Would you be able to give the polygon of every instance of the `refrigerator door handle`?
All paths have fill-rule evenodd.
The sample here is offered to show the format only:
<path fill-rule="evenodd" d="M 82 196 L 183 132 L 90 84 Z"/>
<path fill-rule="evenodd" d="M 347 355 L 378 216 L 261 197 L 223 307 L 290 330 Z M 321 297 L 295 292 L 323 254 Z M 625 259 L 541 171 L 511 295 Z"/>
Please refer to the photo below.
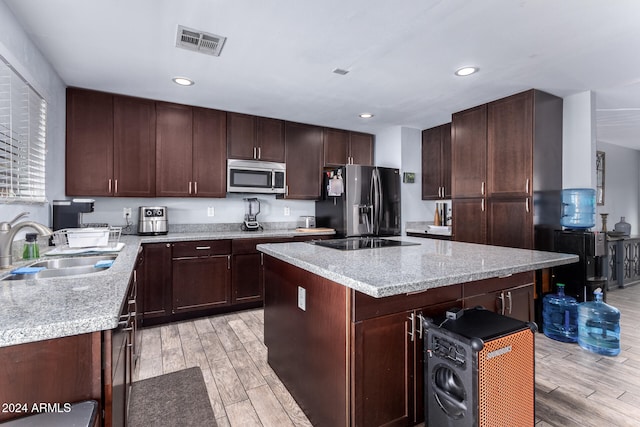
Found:
<path fill-rule="evenodd" d="M 380 183 L 381 179 L 379 170 L 376 168 L 373 172 L 374 194 L 373 200 L 374 212 L 374 231 L 377 236 L 380 232 L 381 222 L 381 207 L 383 202 L 383 198 L 382 191 Z"/>

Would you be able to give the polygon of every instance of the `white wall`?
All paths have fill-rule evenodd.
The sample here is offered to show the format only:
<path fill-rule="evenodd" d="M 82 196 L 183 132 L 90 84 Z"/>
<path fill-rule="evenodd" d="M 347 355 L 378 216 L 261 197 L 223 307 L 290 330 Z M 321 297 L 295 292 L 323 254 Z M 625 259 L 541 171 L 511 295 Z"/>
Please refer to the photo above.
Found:
<path fill-rule="evenodd" d="M 422 179 L 421 130 L 407 127 L 394 127 L 376 135 L 375 164 L 379 166 L 399 168 L 401 175 L 406 172 L 415 173 L 415 183 L 401 183 L 401 191 L 402 203 L 401 207 L 402 225 L 402 234 L 404 234 L 407 222 L 417 222 L 432 221 L 435 213 L 435 201 L 422 201 Z"/>
<path fill-rule="evenodd" d="M 46 174 L 47 198 L 50 200 L 64 196 L 64 155 L 65 133 L 65 86 L 56 72 L 31 41 L 4 2 L 0 1 L 0 53 L 14 68 L 21 75 L 43 96 L 47 103 L 47 128 L 46 143 L 47 147 Z M 10 220 L 20 212 L 29 211 L 31 216 L 27 219 L 50 225 L 49 204 L 15 204 L 0 204 L 0 221 Z"/>
<path fill-rule="evenodd" d="M 596 151 L 595 110 L 595 96 L 590 90 L 563 98 L 563 188 L 596 188 L 595 155 Z"/>
<path fill-rule="evenodd" d="M 636 235 L 640 234 L 640 185 L 640 151 L 602 142 L 597 142 L 597 150 L 605 152 L 605 205 L 597 207 L 597 213 L 608 213 L 607 224 L 607 230 L 613 230 L 615 223 L 619 222 L 622 215 L 631 226 L 631 232 Z M 601 219 L 598 215 L 596 229 L 601 229 Z"/>

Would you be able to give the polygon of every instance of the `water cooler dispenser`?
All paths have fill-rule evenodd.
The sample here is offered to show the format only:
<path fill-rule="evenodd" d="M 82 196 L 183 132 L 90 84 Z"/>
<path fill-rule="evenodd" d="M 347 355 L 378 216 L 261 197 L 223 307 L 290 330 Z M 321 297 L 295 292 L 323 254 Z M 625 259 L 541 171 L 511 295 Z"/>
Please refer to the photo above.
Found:
<path fill-rule="evenodd" d="M 575 254 L 579 256 L 579 262 L 554 268 L 555 284 L 561 283 L 565 284 L 565 294 L 574 297 L 580 302 L 593 300 L 593 291 L 598 288 L 602 289 L 604 298 L 606 301 L 607 279 L 607 254 L 606 233 L 590 230 L 595 226 L 596 210 L 596 197 L 594 189 L 584 188 L 562 189 L 562 214 L 560 222 L 564 229 L 554 231 L 554 250 L 558 252 Z"/>

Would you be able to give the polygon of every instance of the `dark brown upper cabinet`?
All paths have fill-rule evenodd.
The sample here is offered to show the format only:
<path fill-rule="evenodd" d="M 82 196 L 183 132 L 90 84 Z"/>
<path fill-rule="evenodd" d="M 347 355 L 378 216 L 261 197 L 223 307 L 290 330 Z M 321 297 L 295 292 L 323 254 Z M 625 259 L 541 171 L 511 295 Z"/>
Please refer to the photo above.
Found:
<path fill-rule="evenodd" d="M 156 107 L 157 111 L 157 149 L 156 153 L 157 175 L 157 196 L 170 197 L 226 197 L 226 114 L 222 111 L 169 103 L 158 102 Z"/>
<path fill-rule="evenodd" d="M 373 135 L 336 129 L 324 128 L 324 166 L 335 166 L 349 164 L 373 165 Z"/>
<path fill-rule="evenodd" d="M 280 120 L 238 113 L 233 113 L 229 112 L 227 115 L 227 146 L 228 158 L 235 159 L 261 160 L 266 161 L 281 162 L 285 162 L 284 122 Z"/>
<path fill-rule="evenodd" d="M 422 200 L 451 199 L 451 123 L 447 123 L 433 128 L 427 129 L 422 131 Z"/>
<path fill-rule="evenodd" d="M 291 199 L 309 199 L 314 200 L 320 198 L 321 176 L 323 161 L 323 128 L 305 124 L 286 122 L 285 127 L 286 153 L 287 174 L 286 179 L 287 190 L 285 197 Z"/>
<path fill-rule="evenodd" d="M 155 106 L 153 101 L 80 89 L 68 88 L 67 93 L 66 187 L 66 194 L 70 196 L 92 196 L 153 197 L 155 193 Z"/>

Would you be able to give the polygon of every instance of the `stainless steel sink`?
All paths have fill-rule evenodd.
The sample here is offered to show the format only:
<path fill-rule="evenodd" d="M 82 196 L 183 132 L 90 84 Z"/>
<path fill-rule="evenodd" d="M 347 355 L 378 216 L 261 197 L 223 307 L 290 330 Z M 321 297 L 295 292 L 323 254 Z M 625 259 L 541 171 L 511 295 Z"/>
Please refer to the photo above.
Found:
<path fill-rule="evenodd" d="M 104 255 L 102 256 L 76 257 L 68 258 L 55 258 L 42 261 L 29 265 L 29 267 L 45 267 L 45 269 L 36 273 L 18 274 L 10 274 L 6 277 L 1 281 L 28 280 L 62 277 L 94 273 L 108 269 L 111 265 L 99 266 L 95 265 L 101 261 L 111 261 L 116 259 L 117 255 Z"/>
<path fill-rule="evenodd" d="M 47 269 L 64 269 L 72 267 L 89 266 L 93 267 L 98 261 L 107 261 L 116 259 L 117 255 L 102 255 L 100 256 L 70 257 L 58 258 L 53 258 L 37 262 L 29 266 L 32 267 L 44 267 Z"/>

